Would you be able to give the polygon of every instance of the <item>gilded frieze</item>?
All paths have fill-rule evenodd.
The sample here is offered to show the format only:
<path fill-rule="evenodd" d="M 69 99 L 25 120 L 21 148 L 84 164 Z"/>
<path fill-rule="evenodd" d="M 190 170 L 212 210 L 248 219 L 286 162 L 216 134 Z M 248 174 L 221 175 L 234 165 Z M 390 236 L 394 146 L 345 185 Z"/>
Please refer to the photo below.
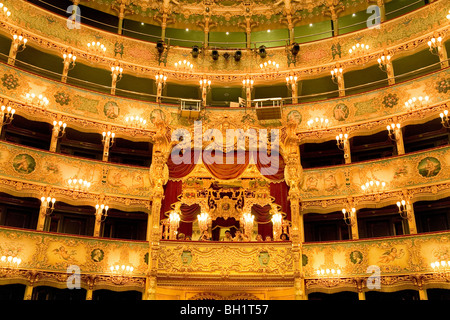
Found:
<path fill-rule="evenodd" d="M 0 143 L 0 175 L 5 178 L 25 181 L 39 184 L 43 183 L 58 188 L 70 189 L 68 182 L 69 179 L 82 179 L 91 182 L 89 191 L 95 193 L 113 194 L 119 196 L 150 197 L 151 192 L 148 169 L 143 169 L 127 167 L 108 163 L 98 162 L 69 157 L 21 147 L 5 143 Z"/>
<path fill-rule="evenodd" d="M 360 196 L 365 194 L 361 187 L 362 185 L 371 180 L 383 181 L 387 184 L 385 191 L 393 191 L 408 188 L 416 188 L 421 185 L 438 184 L 444 183 L 450 179 L 450 171 L 447 169 L 450 164 L 450 148 L 443 147 L 424 152 L 419 152 L 388 159 L 346 165 L 345 168 L 335 168 L 331 167 L 316 169 L 308 169 L 304 170 L 304 174 L 303 183 L 301 188 L 303 200 L 337 197 L 356 196 Z"/>

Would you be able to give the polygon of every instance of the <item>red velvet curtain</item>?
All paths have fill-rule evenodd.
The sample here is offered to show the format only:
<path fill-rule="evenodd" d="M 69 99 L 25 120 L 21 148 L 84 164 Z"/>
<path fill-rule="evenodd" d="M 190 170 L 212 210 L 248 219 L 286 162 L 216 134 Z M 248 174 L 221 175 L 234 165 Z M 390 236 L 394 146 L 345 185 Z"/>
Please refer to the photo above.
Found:
<path fill-rule="evenodd" d="M 171 205 L 179 200 L 178 199 L 177 197 L 181 194 L 182 190 L 182 181 L 171 181 L 170 179 L 164 187 L 164 198 L 162 201 L 161 209 L 160 214 L 160 220 L 165 219 L 167 218 L 166 213 L 172 210 Z"/>
<path fill-rule="evenodd" d="M 255 220 L 258 224 L 258 234 L 262 234 L 263 240 L 267 236 L 273 237 L 273 228 L 271 220 L 270 209 L 271 207 L 268 205 L 262 207 L 258 205 L 254 205 L 252 208 L 252 214 L 255 215 Z"/>
<path fill-rule="evenodd" d="M 287 214 L 284 219 L 291 221 L 291 211 L 290 202 L 288 199 L 289 192 L 289 188 L 285 182 L 284 181 L 280 183 L 270 183 L 270 195 L 275 198 L 274 202 L 279 205 L 281 206 L 281 211 Z"/>
<path fill-rule="evenodd" d="M 183 204 L 182 204 L 180 208 L 181 212 L 180 218 L 181 218 L 178 231 L 180 233 L 184 233 L 185 235 L 192 236 L 192 230 L 193 222 L 197 219 L 197 215 L 200 214 L 200 205 L 196 204 L 190 206 Z M 196 240 L 198 239 L 194 239 L 192 240 Z"/>

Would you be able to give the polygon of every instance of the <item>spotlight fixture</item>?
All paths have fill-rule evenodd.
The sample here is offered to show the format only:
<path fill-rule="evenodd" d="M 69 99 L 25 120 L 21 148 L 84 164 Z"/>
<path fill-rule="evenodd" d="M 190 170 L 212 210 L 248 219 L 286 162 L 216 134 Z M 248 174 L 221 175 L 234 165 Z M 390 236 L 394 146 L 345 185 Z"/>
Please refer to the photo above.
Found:
<path fill-rule="evenodd" d="M 217 50 L 213 50 L 212 52 L 212 56 L 213 60 L 216 60 L 214 61 L 218 60 L 219 56 L 219 54 Z"/>
<path fill-rule="evenodd" d="M 236 62 L 240 61 L 240 60 L 242 56 L 242 52 L 239 50 L 235 52 L 234 57 L 234 58 Z"/>
<path fill-rule="evenodd" d="M 259 54 L 261 58 L 265 58 L 267 54 L 266 49 L 267 48 L 263 45 L 261 45 L 258 49 Z"/>
<path fill-rule="evenodd" d="M 293 43 L 291 50 L 292 54 L 295 56 L 299 53 L 300 49 L 300 45 L 297 43 Z"/>
<path fill-rule="evenodd" d="M 164 45 L 165 45 L 164 41 L 160 40 L 159 40 L 156 45 L 157 51 L 158 49 L 159 54 L 162 54 L 164 51 Z"/>
<path fill-rule="evenodd" d="M 193 58 L 197 58 L 199 54 L 200 51 L 198 46 L 196 45 L 192 47 L 192 49 L 191 54 Z"/>

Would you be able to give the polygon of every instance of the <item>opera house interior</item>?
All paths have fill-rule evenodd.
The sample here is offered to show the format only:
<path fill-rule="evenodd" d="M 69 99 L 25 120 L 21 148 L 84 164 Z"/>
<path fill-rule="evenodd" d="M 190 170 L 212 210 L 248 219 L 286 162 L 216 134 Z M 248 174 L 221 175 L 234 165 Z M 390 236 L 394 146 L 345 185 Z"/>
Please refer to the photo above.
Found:
<path fill-rule="evenodd" d="M 450 105 L 450 0 L 0 0 L 0 300 L 378 300 L 450 300 Z"/>

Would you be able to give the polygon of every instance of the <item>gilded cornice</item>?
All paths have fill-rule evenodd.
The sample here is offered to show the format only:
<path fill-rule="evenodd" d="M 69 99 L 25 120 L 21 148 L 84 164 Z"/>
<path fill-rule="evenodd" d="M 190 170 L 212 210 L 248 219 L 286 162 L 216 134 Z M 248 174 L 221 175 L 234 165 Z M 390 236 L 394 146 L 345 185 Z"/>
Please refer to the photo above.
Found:
<path fill-rule="evenodd" d="M 16 29 L 21 28 L 31 43 L 36 44 L 48 51 L 60 53 L 64 48 L 71 47 L 76 55 L 89 62 L 96 62 L 106 68 L 119 57 L 114 50 L 116 44 L 122 44 L 125 49 L 120 55 L 120 59 L 124 66 L 124 72 L 153 77 L 162 67 L 171 80 L 198 83 L 198 80 L 206 74 L 213 82 L 222 82 L 239 85 L 247 74 L 251 75 L 256 82 L 284 82 L 285 77 L 292 71 L 302 79 L 317 76 L 331 71 L 338 57 L 345 71 L 375 64 L 378 58 L 386 48 L 398 57 L 416 49 L 423 48 L 433 32 L 438 31 L 445 37 L 449 27 L 444 15 L 440 14 L 445 6 L 440 0 L 414 12 L 382 24 L 380 29 L 369 29 L 301 45 L 301 52 L 294 66 L 289 66 L 284 48 L 267 49 L 268 56 L 280 63 L 280 73 L 268 76 L 254 70 L 259 70 L 260 58 L 254 53 L 243 49 L 244 57 L 240 64 L 235 64 L 222 62 L 214 63 L 207 53 L 204 58 L 199 58 L 193 74 L 185 74 L 173 70 L 173 63 L 190 56 L 190 49 L 171 46 L 167 64 L 163 67 L 159 64 L 158 55 L 154 44 L 118 36 L 84 26 L 81 30 L 77 30 L 77 38 L 72 36 L 73 30 L 58 29 L 58 25 L 66 25 L 63 18 L 33 7 L 33 16 L 40 18 L 30 20 L 29 15 L 30 5 L 20 1 L 10 5 L 21 13 L 15 12 L 19 16 L 13 23 L 1 22 L 0 29 L 8 35 Z M 363 58 L 348 59 L 346 52 L 356 42 L 368 43 L 374 51 Z M 108 53 L 102 59 L 86 52 L 85 43 L 100 38 L 108 48 Z M 54 27 L 52 34 L 42 34 L 42 30 Z M 48 24 L 53 25 L 44 27 L 39 24 Z"/>

